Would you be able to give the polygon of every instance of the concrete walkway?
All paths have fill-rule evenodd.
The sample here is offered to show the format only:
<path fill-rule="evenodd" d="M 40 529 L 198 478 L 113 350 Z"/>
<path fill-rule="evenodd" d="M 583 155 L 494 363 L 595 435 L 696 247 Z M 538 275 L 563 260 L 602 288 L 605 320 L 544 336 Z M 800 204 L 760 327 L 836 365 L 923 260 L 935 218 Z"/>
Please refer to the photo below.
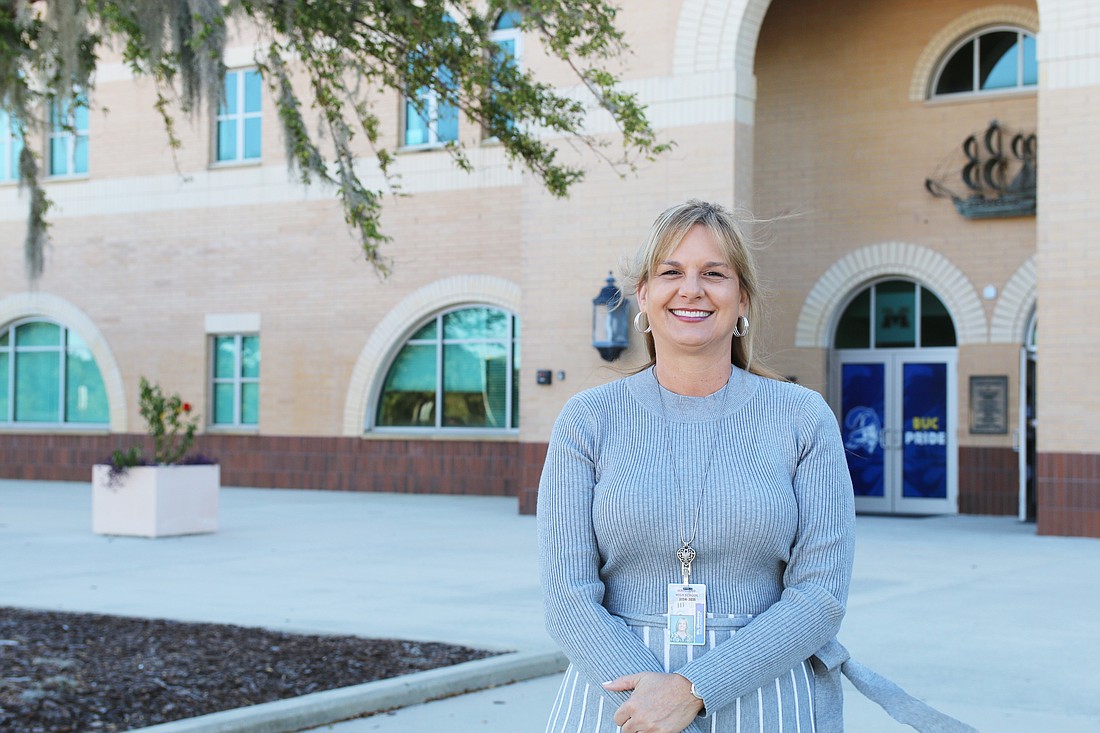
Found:
<path fill-rule="evenodd" d="M 287 630 L 445 641 L 492 649 L 539 653 L 553 649 L 541 623 L 534 518 L 516 515 L 515 499 L 240 489 L 222 491 L 221 528 L 217 534 L 154 540 L 95 536 L 90 532 L 91 502 L 88 484 L 0 481 L 0 605 L 230 623 Z M 842 640 L 857 659 L 888 676 L 919 697 L 989 733 L 1036 731 L 1100 731 L 1100 614 L 1100 541 L 1085 539 L 1036 537 L 1033 528 L 1009 518 L 955 517 L 920 519 L 859 517 L 856 570 Z M 316 729 L 337 733 L 449 731 L 542 731 L 558 678 L 550 676 Z M 874 733 L 906 730 L 849 688 L 846 710 L 848 731 Z"/>

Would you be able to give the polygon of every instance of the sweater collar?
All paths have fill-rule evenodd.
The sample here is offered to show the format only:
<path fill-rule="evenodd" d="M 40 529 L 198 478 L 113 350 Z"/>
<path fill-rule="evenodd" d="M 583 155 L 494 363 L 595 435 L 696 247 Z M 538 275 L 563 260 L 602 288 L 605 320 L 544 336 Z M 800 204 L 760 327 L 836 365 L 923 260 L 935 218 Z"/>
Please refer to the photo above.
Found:
<path fill-rule="evenodd" d="M 673 422 L 688 423 L 700 423 L 723 419 L 741 407 L 758 390 L 760 378 L 736 367 L 732 368 L 730 377 L 725 386 L 713 394 L 701 397 L 679 395 L 664 388 L 658 383 L 654 366 L 646 370 L 627 378 L 626 383 L 631 396 L 649 412 Z"/>

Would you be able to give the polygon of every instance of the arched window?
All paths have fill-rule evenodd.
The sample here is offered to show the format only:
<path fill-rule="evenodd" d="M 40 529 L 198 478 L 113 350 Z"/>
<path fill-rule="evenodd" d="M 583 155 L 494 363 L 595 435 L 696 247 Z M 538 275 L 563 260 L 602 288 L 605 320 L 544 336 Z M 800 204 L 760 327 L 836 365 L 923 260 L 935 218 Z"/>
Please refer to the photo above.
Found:
<path fill-rule="evenodd" d="M 456 309 L 438 314 L 418 328 L 400 350 L 389 367 L 377 405 L 375 426 L 381 428 L 474 429 L 510 430 L 518 427 L 518 367 L 519 325 L 517 317 L 503 310 L 486 305 Z"/>
<path fill-rule="evenodd" d="M 76 333 L 54 322 L 43 320 L 28 320 L 12 324 L 0 330 L 0 424 L 64 425 L 69 424 L 107 424 L 109 420 L 108 402 L 102 376 L 89 348 Z"/>
<path fill-rule="evenodd" d="M 947 53 L 938 68 L 931 86 L 931 97 L 936 98 L 960 94 L 991 93 L 1018 90 L 1036 86 L 1038 79 L 1035 36 L 1027 31 L 1013 26 L 999 26 L 981 30 L 965 38 Z"/>
<path fill-rule="evenodd" d="M 940 299 L 929 290 L 913 282 L 904 280 L 887 280 L 873 285 L 860 292 L 845 308 L 838 324 L 834 338 L 834 348 L 841 349 L 948 347 L 957 345 L 955 329 L 950 315 Z"/>

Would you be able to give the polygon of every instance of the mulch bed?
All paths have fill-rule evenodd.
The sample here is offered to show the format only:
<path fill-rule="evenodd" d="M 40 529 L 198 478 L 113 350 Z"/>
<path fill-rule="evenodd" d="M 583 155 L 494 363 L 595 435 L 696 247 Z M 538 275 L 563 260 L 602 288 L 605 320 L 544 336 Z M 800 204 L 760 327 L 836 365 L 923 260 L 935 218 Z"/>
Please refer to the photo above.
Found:
<path fill-rule="evenodd" d="M 115 732 L 427 670 L 491 656 L 492 652 L 445 644 L 345 636 L 298 635 L 230 625 L 188 623 L 77 613 L 42 612 L 0 607 L 0 731 L 26 733 Z"/>

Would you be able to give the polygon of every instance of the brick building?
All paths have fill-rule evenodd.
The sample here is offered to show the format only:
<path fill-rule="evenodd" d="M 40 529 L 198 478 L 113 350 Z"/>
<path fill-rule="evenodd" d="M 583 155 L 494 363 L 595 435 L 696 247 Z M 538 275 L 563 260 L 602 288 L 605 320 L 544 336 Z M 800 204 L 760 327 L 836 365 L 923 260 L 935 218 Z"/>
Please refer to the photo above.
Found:
<path fill-rule="evenodd" d="M 1100 113 L 1100 12 L 1085 0 L 991 3 L 978 0 L 633 0 L 619 14 L 632 53 L 624 61 L 625 86 L 641 96 L 660 135 L 676 148 L 624 180 L 597 163 L 567 201 L 556 200 L 504 159 L 502 148 L 456 115 L 423 121 L 394 93 L 377 102 L 409 197 L 387 201 L 383 220 L 395 273 L 383 282 L 361 261 L 330 191 L 303 187 L 288 176 L 274 108 L 250 65 L 256 48 L 240 41 L 230 49 L 227 104 L 180 130 L 185 143 L 176 172 L 147 85 L 110 60 L 101 67 L 88 113 L 78 113 L 76 131 L 23 142 L 0 120 L 7 156 L 21 144 L 40 146 L 48 166 L 52 228 L 46 275 L 32 287 L 23 275 L 21 246 L 26 209 L 9 169 L 0 191 L 0 231 L 9 243 L 0 258 L 0 472 L 9 477 L 86 480 L 92 464 L 142 431 L 136 405 L 138 377 L 144 375 L 198 403 L 205 425 L 199 448 L 221 458 L 225 485 L 517 495 L 529 509 L 551 424 L 567 397 L 639 364 L 639 342 L 610 365 L 592 347 L 592 298 L 663 207 L 693 196 L 746 206 L 759 218 L 760 264 L 770 289 L 763 343 L 770 365 L 827 395 L 843 425 L 862 510 L 905 513 L 989 513 L 1036 517 L 1040 533 L 1100 536 L 1100 397 L 1084 385 L 1100 361 L 1100 337 L 1082 305 L 1096 299 L 1100 262 L 1092 251 L 1100 151 L 1091 123 Z M 524 65 L 555 84 L 576 82 L 503 18 L 497 33 Z M 457 172 L 440 145 L 453 138 L 467 143 L 475 173 Z"/>

